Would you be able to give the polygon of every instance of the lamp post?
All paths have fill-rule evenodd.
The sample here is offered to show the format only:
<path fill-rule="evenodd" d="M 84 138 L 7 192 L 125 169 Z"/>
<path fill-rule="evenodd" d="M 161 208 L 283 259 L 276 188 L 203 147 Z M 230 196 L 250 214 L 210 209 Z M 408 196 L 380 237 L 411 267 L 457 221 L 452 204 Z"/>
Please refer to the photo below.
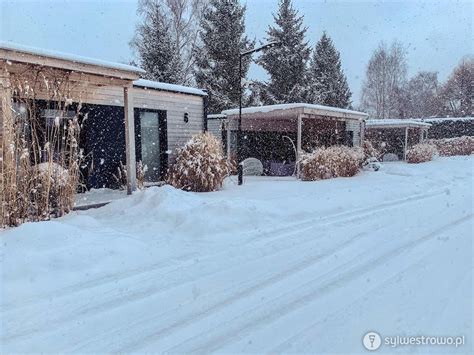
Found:
<path fill-rule="evenodd" d="M 254 53 L 277 46 L 281 44 L 281 42 L 271 42 L 256 48 L 240 53 L 239 58 L 239 114 L 237 136 L 237 151 L 238 173 L 238 185 L 243 185 L 243 167 L 241 159 L 242 157 L 242 100 L 243 96 L 242 73 L 242 61 L 243 57 L 251 55 Z"/>

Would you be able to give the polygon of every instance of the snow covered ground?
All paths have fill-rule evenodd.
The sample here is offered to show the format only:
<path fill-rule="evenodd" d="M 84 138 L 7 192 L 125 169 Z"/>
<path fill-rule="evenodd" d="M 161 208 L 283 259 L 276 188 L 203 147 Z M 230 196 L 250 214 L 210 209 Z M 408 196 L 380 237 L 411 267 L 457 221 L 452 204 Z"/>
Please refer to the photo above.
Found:
<path fill-rule="evenodd" d="M 31 223 L 1 232 L 1 353 L 20 352 L 94 352 L 259 353 L 264 352 L 365 353 L 361 338 L 368 331 L 376 331 L 383 336 L 464 336 L 465 344 L 459 347 L 402 346 L 394 349 L 383 344 L 379 352 L 472 353 L 473 197 L 473 157 L 440 158 L 425 164 L 387 163 L 380 172 L 364 172 L 355 177 L 313 182 L 302 182 L 287 178 L 248 178 L 242 188 L 228 180 L 223 191 L 205 194 L 188 193 L 168 187 L 153 187 L 95 210 L 81 211 L 49 222 Z"/>

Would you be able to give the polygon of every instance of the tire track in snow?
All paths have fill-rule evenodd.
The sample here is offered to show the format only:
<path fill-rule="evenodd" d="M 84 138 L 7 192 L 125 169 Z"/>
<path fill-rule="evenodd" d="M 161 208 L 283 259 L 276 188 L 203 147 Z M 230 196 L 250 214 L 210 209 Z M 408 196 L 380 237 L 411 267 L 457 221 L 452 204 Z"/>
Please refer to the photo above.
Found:
<path fill-rule="evenodd" d="M 118 295 L 104 302 L 88 304 L 84 307 L 76 308 L 74 312 L 56 314 L 57 318 L 53 319 L 42 318 L 43 324 L 33 324 L 28 327 L 21 323 L 21 332 L 4 336 L 4 341 L 9 341 L 39 332 L 47 326 L 58 326 L 76 321 L 78 318 L 85 319 L 90 316 L 116 309 L 130 302 L 135 302 L 168 292 L 175 287 L 179 287 L 189 283 L 195 283 L 195 279 L 189 282 L 174 284 L 167 287 L 158 287 L 153 285 L 154 281 L 162 279 L 164 275 L 160 274 L 148 280 L 146 286 L 154 286 L 134 289 L 131 293 Z M 300 234 L 323 225 L 351 222 L 378 213 L 382 213 L 387 209 L 400 206 L 406 203 L 414 202 L 443 194 L 445 190 L 412 196 L 406 198 L 394 200 L 371 206 L 352 210 L 312 219 L 275 229 L 280 230 L 279 234 L 263 240 L 264 244 L 270 244 L 276 240 Z M 309 259 L 299 263 L 293 268 L 284 272 L 279 278 L 281 279 L 312 265 L 320 259 L 331 255 L 341 249 L 359 240 L 362 236 L 358 236 L 324 254 L 312 255 Z M 315 242 L 316 238 L 310 238 L 289 248 L 284 248 L 264 254 L 259 254 L 255 261 L 294 249 Z M 247 291 L 252 292 L 260 289 L 264 286 L 278 280 L 277 277 L 263 283 L 258 277 L 256 288 L 250 287 Z M 235 267 L 220 269 L 204 276 L 209 277 L 215 274 L 230 271 Z M 179 272 L 183 267 L 178 267 L 169 272 Z M 222 291 L 228 293 L 236 287 Z M 123 279 L 132 279 L 132 275 Z M 163 317 L 162 313 L 157 317 Z M 245 284 L 249 284 L 247 279 Z M 299 230 L 296 226 L 300 226 Z"/>
<path fill-rule="evenodd" d="M 445 194 L 445 190 L 439 190 L 428 193 L 413 195 L 408 197 L 392 200 L 362 208 L 356 208 L 351 210 L 318 217 L 310 218 L 299 222 L 291 223 L 281 226 L 264 230 L 258 232 L 259 237 L 254 238 L 255 230 L 244 233 L 247 236 L 252 237 L 252 241 L 261 241 L 266 244 L 270 241 L 288 237 L 288 232 L 292 232 L 297 228 L 302 228 L 297 230 L 302 232 L 305 227 L 309 229 L 313 228 L 315 223 L 321 223 L 338 222 L 337 219 L 352 216 L 356 218 L 367 216 L 363 213 L 369 214 L 373 211 L 377 211 L 382 208 L 386 208 L 398 206 L 407 203 L 433 197 L 440 195 Z M 120 281 L 134 278 L 151 273 L 155 273 L 161 270 L 170 269 L 169 263 L 180 259 L 184 259 L 188 256 L 193 256 L 196 254 L 191 253 L 182 255 L 178 258 L 121 272 L 107 275 L 94 279 L 68 286 L 50 293 L 41 294 L 18 303 L 13 302 L 2 306 L 1 313 L 7 313 L 37 303 L 39 299 L 63 298 L 85 290 L 103 286 L 107 284 L 115 284 Z M 201 262 L 229 252 L 225 251 L 210 254 L 200 259 Z M 247 238 L 244 242 L 235 245 L 232 247 L 238 247 L 247 243 Z M 185 261 L 190 267 L 195 263 Z M 344 219 L 340 222 L 346 222 L 351 220 Z M 178 268 L 182 268 L 182 264 Z"/>
<path fill-rule="evenodd" d="M 288 269 L 278 274 L 272 274 L 270 278 L 260 279 L 255 285 L 245 289 L 242 289 L 239 284 L 238 294 L 233 294 L 228 298 L 218 302 L 203 309 L 201 311 L 190 314 L 183 318 L 172 323 L 167 327 L 157 331 L 155 326 L 155 331 L 143 338 L 137 340 L 123 348 L 119 348 L 118 351 L 122 352 L 133 351 L 136 347 L 140 348 L 141 344 L 161 338 L 184 326 L 186 326 L 196 321 L 207 317 L 242 299 L 251 295 L 256 292 L 293 275 L 295 273 L 314 266 L 320 262 L 322 258 L 316 258 L 311 262 L 310 260 L 306 260 L 297 267 L 288 270 Z M 353 265 L 359 261 L 362 256 L 356 256 L 353 260 L 346 262 L 344 265 L 348 266 Z M 140 322 L 133 324 L 133 326 L 139 326 Z M 323 257 L 333 256 L 329 253 Z M 339 247 L 338 250 L 332 250 L 333 253 L 341 249 Z M 155 318 L 151 318 L 146 321 L 151 321 Z M 331 274 L 335 270 L 330 270 Z M 158 320 L 159 316 L 154 319 Z"/>
<path fill-rule="evenodd" d="M 388 260 L 394 258 L 407 250 L 415 248 L 432 239 L 438 235 L 450 229 L 471 219 L 474 214 L 470 214 L 440 227 L 420 238 L 403 244 L 396 248 L 374 258 L 362 261 L 323 283 L 319 283 L 319 278 L 311 281 L 297 288 L 308 288 L 297 298 L 289 301 L 285 301 L 285 296 L 295 293 L 295 289 L 268 302 L 266 307 L 262 305 L 246 312 L 253 315 L 250 319 L 244 318 L 245 322 L 241 323 L 234 327 L 221 327 L 217 328 L 216 335 L 203 344 L 186 350 L 186 352 L 195 353 L 209 353 L 217 350 L 222 346 L 228 344 L 229 339 L 239 338 L 240 334 L 261 326 L 265 324 L 278 319 L 300 308 L 313 301 L 322 295 L 330 292 L 336 288 L 341 287 L 343 283 L 351 280 L 355 277 L 359 277 Z M 241 316 L 227 322 L 234 325 L 238 319 L 243 317 Z M 170 352 L 177 351 L 178 346 L 165 351 Z M 193 339 L 201 339 L 205 337 L 200 334 Z M 282 299 L 281 303 L 277 302 Z M 312 287 L 314 283 L 316 287 Z"/>

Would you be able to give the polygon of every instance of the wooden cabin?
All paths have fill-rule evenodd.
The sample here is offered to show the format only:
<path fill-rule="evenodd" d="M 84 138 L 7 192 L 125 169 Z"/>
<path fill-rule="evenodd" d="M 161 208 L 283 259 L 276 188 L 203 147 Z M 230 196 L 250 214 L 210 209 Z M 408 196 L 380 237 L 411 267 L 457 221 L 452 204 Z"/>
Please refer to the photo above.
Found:
<path fill-rule="evenodd" d="M 151 183 L 161 180 L 169 163 L 173 161 L 177 148 L 181 146 L 193 135 L 205 129 L 207 94 L 199 89 L 138 79 L 144 70 L 131 66 L 3 42 L 0 45 L 0 144 L 2 148 L 2 168 L 4 159 L 14 159 L 13 155 L 7 157 L 12 135 L 17 128 L 15 116 L 19 114 L 27 114 L 40 123 L 46 132 L 55 121 L 62 121 L 75 117 L 80 120 L 81 129 L 79 143 L 84 158 L 81 164 L 81 174 L 86 188 L 118 187 L 116 176 L 121 163 L 127 167 L 129 193 L 136 188 L 136 164 L 139 160 L 148 167 L 144 180 Z M 35 109 L 33 113 L 29 107 L 33 102 Z"/>

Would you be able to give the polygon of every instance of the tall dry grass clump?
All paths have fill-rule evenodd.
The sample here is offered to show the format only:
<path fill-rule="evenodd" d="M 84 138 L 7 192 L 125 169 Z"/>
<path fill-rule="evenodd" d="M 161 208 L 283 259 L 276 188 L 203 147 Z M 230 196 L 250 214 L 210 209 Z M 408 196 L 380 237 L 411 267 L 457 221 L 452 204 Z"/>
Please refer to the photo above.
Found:
<path fill-rule="evenodd" d="M 463 136 L 459 137 L 440 139 L 431 139 L 426 142 L 433 145 L 435 145 L 440 155 L 443 156 L 472 155 L 474 151 L 474 137 L 470 136 Z"/>
<path fill-rule="evenodd" d="M 406 159 L 408 163 L 420 163 L 424 162 L 431 161 L 437 153 L 436 147 L 431 144 L 421 143 L 415 145 L 408 149 L 406 155 Z"/>
<path fill-rule="evenodd" d="M 184 147 L 178 149 L 176 159 L 173 165 L 169 168 L 167 179 L 167 183 L 177 188 L 189 191 L 200 192 L 205 192 L 216 191 L 221 187 L 225 177 L 228 175 L 228 167 L 225 159 L 220 141 L 208 132 L 205 132 L 194 136 Z"/>
<path fill-rule="evenodd" d="M 362 149 L 358 148 L 352 148 L 344 146 L 334 146 L 326 148 L 319 148 L 311 153 L 305 154 L 301 161 L 301 180 L 310 181 L 340 177 L 350 177 L 357 174 L 364 159 L 364 154 Z"/>
<path fill-rule="evenodd" d="M 71 89 L 67 74 L 52 70 L 40 69 L 34 66 L 27 66 L 27 71 L 9 76 L 9 89 L 2 92 L 2 108 L 1 113 L 3 118 L 2 161 L 1 177 L 2 185 L 0 189 L 1 199 L 1 207 L 0 226 L 16 226 L 27 221 L 38 221 L 60 216 L 70 211 L 74 205 L 76 191 L 79 181 L 79 167 L 80 153 L 78 143 L 80 128 L 77 113 L 80 109 L 80 104 L 75 110 L 76 114 L 71 114 L 71 100 L 68 96 Z"/>

